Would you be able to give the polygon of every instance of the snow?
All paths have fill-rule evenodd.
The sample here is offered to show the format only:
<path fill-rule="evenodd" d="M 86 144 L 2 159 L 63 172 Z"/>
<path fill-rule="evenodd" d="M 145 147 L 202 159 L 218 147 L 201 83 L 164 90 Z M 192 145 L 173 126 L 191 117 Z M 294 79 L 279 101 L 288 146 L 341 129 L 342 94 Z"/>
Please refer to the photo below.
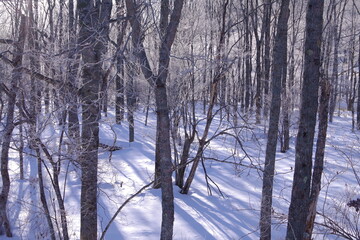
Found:
<path fill-rule="evenodd" d="M 175 209 L 174 238 L 180 240 L 251 239 L 259 239 L 258 227 L 262 186 L 261 171 L 266 144 L 265 125 L 256 125 L 249 119 L 249 129 L 242 129 L 241 139 L 244 148 L 252 160 L 244 159 L 240 164 L 253 166 L 252 168 L 210 160 L 205 161 L 206 171 L 222 192 L 211 182 L 212 195 L 208 194 L 204 170 L 200 163 L 194 182 L 188 195 L 179 194 L 179 187 L 174 185 Z M 99 156 L 98 184 L 99 188 L 98 205 L 99 236 L 116 211 L 124 201 L 153 179 L 155 143 L 155 131 L 156 119 L 153 113 L 149 116 L 148 126 L 144 126 L 144 114 L 138 110 L 135 120 L 135 143 L 128 143 L 128 131 L 126 121 L 121 125 L 114 124 L 114 117 L 111 112 L 101 120 L 100 142 L 111 145 L 121 146 L 122 150 L 111 152 L 100 149 Z M 334 116 L 334 122 L 329 124 L 322 192 L 317 206 L 320 212 L 330 213 L 338 206 L 345 206 L 348 200 L 359 197 L 359 184 L 356 180 L 351 164 L 356 172 L 360 169 L 359 155 L 360 149 L 358 132 L 351 132 L 351 116 L 344 113 L 342 117 Z M 36 159 L 28 154 L 25 160 L 25 180 L 19 180 L 18 153 L 12 152 L 10 163 L 10 172 L 12 181 L 10 197 L 8 206 L 10 219 L 13 227 L 14 239 L 49 239 L 46 222 L 39 198 Z M 159 239 L 161 219 L 161 192 L 157 189 L 147 188 L 126 205 L 111 225 L 104 238 L 108 240 L 129 239 Z M 294 161 L 294 143 L 297 129 L 292 129 L 291 149 L 286 153 L 277 153 L 276 170 L 273 205 L 274 209 L 272 239 L 284 239 L 286 231 L 286 219 L 290 198 Z M 65 201 L 70 239 L 79 239 L 80 219 L 80 171 L 67 161 L 62 164 L 61 187 L 65 186 Z M 234 143 L 227 135 L 214 140 L 206 150 L 206 156 L 239 163 L 244 153 L 238 148 L 233 158 L 227 158 L 234 153 Z M 43 140 L 56 149 L 57 126 L 48 123 L 42 134 Z M 46 191 L 51 212 L 57 203 L 47 175 Z M 322 228 L 316 226 L 314 239 L 339 239 Z M 219 126 L 226 123 L 216 118 L 213 124 L 211 134 L 215 133 Z M 324 218 L 318 217 L 317 221 L 322 222 Z M 46 175 L 45 167 L 42 172 Z M 3 235 L 0 239 L 6 239 Z"/>

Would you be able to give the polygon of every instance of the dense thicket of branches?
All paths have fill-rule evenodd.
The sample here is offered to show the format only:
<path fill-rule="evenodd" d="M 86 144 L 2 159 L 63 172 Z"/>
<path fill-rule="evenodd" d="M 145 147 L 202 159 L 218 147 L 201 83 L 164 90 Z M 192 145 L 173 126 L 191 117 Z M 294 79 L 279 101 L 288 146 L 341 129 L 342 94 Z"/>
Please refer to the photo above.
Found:
<path fill-rule="evenodd" d="M 81 170 L 81 239 L 98 239 L 97 198 L 98 147 L 112 148 L 99 142 L 99 121 L 110 112 L 115 111 L 114 124 L 129 124 L 129 142 L 135 141 L 136 131 L 134 124 L 138 107 L 144 107 L 147 116 L 151 109 L 155 109 L 157 120 L 154 187 L 162 190 L 162 222 L 161 239 L 171 239 L 173 234 L 174 204 L 172 173 L 176 175 L 175 183 L 183 194 L 188 193 L 199 165 L 205 161 L 207 148 L 213 139 L 226 135 L 234 141 L 234 150 L 248 157 L 241 144 L 241 129 L 250 124 L 268 127 L 268 141 L 265 159 L 261 159 L 264 182 L 260 227 L 262 239 L 271 239 L 272 184 L 278 140 L 283 153 L 292 148 L 290 139 L 295 137 L 290 127 L 298 128 L 294 185 L 289 218 L 288 239 L 301 237 L 305 230 L 311 235 L 314 222 L 314 211 L 320 189 L 321 172 L 316 171 L 323 165 L 327 121 L 333 121 L 333 116 L 345 110 L 351 111 L 354 131 L 360 129 L 360 35 L 360 2 L 353 0 L 329 0 L 324 3 L 323 25 L 320 29 L 309 27 L 312 3 L 324 1 L 300 0 L 200 0 L 196 1 L 142 0 L 16 0 L 0 2 L 0 13 L 3 29 L 0 35 L 0 73 L 1 161 L 0 228 L 4 228 L 7 236 L 12 235 L 7 206 L 11 186 L 8 167 L 10 150 L 20 153 L 19 171 L 22 180 L 25 174 L 23 167 L 24 148 L 29 147 L 26 157 L 35 157 L 38 163 L 39 195 L 51 238 L 68 239 L 66 208 L 60 180 L 65 165 Z M 312 167 L 312 143 L 314 139 L 320 78 L 321 90 L 318 144 L 314 174 Z M 52 144 L 42 138 L 46 125 L 55 125 L 58 134 Z M 49 185 L 56 198 L 56 206 L 49 210 L 48 193 L 42 190 Z M 216 116 L 222 120 L 215 133 L 210 131 Z M 316 56 L 316 68 L 311 68 L 311 59 Z M 315 42 L 315 47 L 308 46 L 310 36 Z M 301 214 L 297 212 L 299 208 L 310 209 Z M 52 172 L 41 169 L 51 165 Z M 62 230 L 55 234 L 54 225 Z"/>

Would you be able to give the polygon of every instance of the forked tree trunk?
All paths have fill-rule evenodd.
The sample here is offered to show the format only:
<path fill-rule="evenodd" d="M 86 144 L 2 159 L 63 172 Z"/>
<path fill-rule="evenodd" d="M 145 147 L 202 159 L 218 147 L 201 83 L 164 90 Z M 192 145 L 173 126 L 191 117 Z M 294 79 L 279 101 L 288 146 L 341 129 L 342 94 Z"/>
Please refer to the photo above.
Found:
<path fill-rule="evenodd" d="M 296 145 L 295 164 L 292 192 L 290 205 L 289 209 L 286 239 L 303 239 L 308 236 L 305 232 L 306 222 L 308 214 L 310 201 L 310 188 L 312 165 L 312 154 L 318 104 L 318 92 L 320 75 L 321 59 L 321 48 L 322 38 L 323 16 L 324 0 L 309 0 L 307 7 L 306 20 L 306 34 L 304 50 L 305 57 L 304 62 L 304 71 L 302 91 L 302 98 L 300 110 L 300 119 Z"/>
<path fill-rule="evenodd" d="M 330 90 L 330 84 L 327 79 L 321 79 L 321 94 L 319 103 L 319 116 L 318 137 L 316 147 L 315 159 L 313 173 L 312 178 L 310 198 L 309 209 L 308 216 L 307 216 L 304 240 L 311 240 L 315 221 L 316 213 L 316 208 L 318 197 L 320 193 L 321 187 L 321 179 L 323 170 L 324 162 L 324 157 L 326 141 L 328 121 L 328 114 Z"/>
<path fill-rule="evenodd" d="M 223 54 L 225 39 L 226 20 L 227 8 L 230 0 L 226 0 L 222 6 L 222 18 L 220 36 L 219 43 L 217 51 L 216 59 L 218 63 L 216 67 L 214 78 L 212 81 L 210 91 L 210 97 L 208 109 L 207 111 L 206 122 L 203 134 L 199 140 L 199 144 L 196 155 L 193 160 L 193 164 L 190 170 L 189 175 L 186 181 L 184 186 L 181 191 L 182 194 L 187 194 L 194 179 L 197 168 L 203 154 L 204 149 L 207 144 L 207 139 L 210 128 L 213 118 L 213 111 L 217 99 L 219 88 L 220 83 L 225 73 L 225 63 L 221 62 L 220 60 Z"/>
<path fill-rule="evenodd" d="M 38 146 L 34 146 L 37 158 L 37 162 L 38 180 L 39 188 L 40 200 L 43 207 L 44 213 L 49 229 L 50 235 L 50 239 L 52 240 L 56 240 L 55 232 L 54 227 L 48 205 L 46 196 L 45 191 L 44 181 L 42 171 L 42 162 L 40 150 Z"/>
<path fill-rule="evenodd" d="M 157 131 L 155 175 L 155 183 L 161 184 L 162 196 L 162 215 L 161 234 L 160 239 L 165 240 L 172 239 L 173 235 L 174 207 L 172 179 L 172 172 L 173 170 L 171 158 L 170 131 L 170 123 L 166 84 L 170 59 L 171 48 L 173 44 L 180 20 L 182 9 L 184 4 L 184 0 L 175 0 L 173 4 L 173 8 L 169 21 L 170 9 L 170 4 L 169 0 L 162 0 L 160 12 L 160 37 L 161 43 L 159 51 L 159 57 L 158 74 L 155 75 L 150 66 L 141 38 L 141 31 L 140 18 L 137 3 L 133 0 L 126 0 L 126 5 L 128 14 L 132 28 L 132 39 L 136 55 L 140 62 L 140 66 L 144 76 L 154 89 L 155 93 L 156 110 L 157 114 Z M 160 176 L 156 174 L 160 171 Z"/>

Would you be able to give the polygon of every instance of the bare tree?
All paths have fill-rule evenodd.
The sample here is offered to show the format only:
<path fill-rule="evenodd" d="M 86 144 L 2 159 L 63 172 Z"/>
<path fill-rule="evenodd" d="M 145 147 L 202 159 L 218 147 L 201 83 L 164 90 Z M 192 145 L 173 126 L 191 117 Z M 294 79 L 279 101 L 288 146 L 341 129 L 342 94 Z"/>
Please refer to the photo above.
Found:
<path fill-rule="evenodd" d="M 291 200 L 288 217 L 288 223 L 286 239 L 303 239 L 307 236 L 305 232 L 306 221 L 309 209 L 310 199 L 310 188 L 312 165 L 312 153 L 318 103 L 318 92 L 320 75 L 321 59 L 321 52 L 324 0 L 309 0 L 307 7 L 306 22 L 306 36 L 304 50 L 305 57 L 304 62 L 304 73 L 301 97 L 300 118 L 299 128 L 297 136 L 295 160 L 295 166 L 292 191 Z"/>
<path fill-rule="evenodd" d="M 18 28 L 18 34 L 17 39 L 14 43 L 13 66 L 11 79 L 10 86 L 6 89 L 10 89 L 7 93 L 8 99 L 6 114 L 7 115 L 2 139 L 1 158 L 1 166 L 2 188 L 0 196 L 0 227 L 4 226 L 6 235 L 8 237 L 12 237 L 12 233 L 9 220 L 7 214 L 7 205 L 10 188 L 10 178 L 8 170 L 9 154 L 10 145 L 13 131 L 16 125 L 15 118 L 14 119 L 15 108 L 18 91 L 18 85 L 22 75 L 21 70 L 23 59 L 23 55 L 26 36 L 26 17 L 19 12 L 21 11 L 16 11 L 15 13 L 20 20 L 15 24 Z"/>
<path fill-rule="evenodd" d="M 80 161 L 82 173 L 81 178 L 82 185 L 81 188 L 81 221 L 80 238 L 85 240 L 97 239 L 97 177 L 98 157 L 99 135 L 100 104 L 99 102 L 100 82 L 103 78 L 102 63 L 102 56 L 104 53 L 104 43 L 107 38 L 105 26 L 109 24 L 109 20 L 104 12 L 111 12 L 107 9 L 111 7 L 111 0 L 95 1 L 80 0 L 76 3 L 79 15 L 79 33 L 78 42 L 81 48 L 81 53 L 83 64 L 82 72 L 83 82 L 80 92 L 80 96 L 82 107 L 82 122 L 81 151 Z"/>
<path fill-rule="evenodd" d="M 183 0 L 175 0 L 170 18 L 170 0 L 161 0 L 160 21 L 160 41 L 158 73 L 156 73 L 152 70 L 144 47 L 142 41 L 139 7 L 134 0 L 126 0 L 127 11 L 130 18 L 130 23 L 132 27 L 132 39 L 136 54 L 140 62 L 140 66 L 144 76 L 149 83 L 154 88 L 157 117 L 156 159 L 155 170 L 155 185 L 161 185 L 162 195 L 162 212 L 161 239 L 172 239 L 173 230 L 174 210 L 172 176 L 171 145 L 170 147 L 170 122 L 167 95 L 167 89 L 166 85 L 169 69 L 171 47 L 172 47 L 180 20 L 182 10 L 184 2 Z"/>
<path fill-rule="evenodd" d="M 285 77 L 286 71 L 283 70 L 287 68 L 287 46 L 287 38 L 288 20 L 290 12 L 289 7 L 289 0 L 282 0 L 281 4 L 280 13 L 277 25 L 277 31 L 275 39 L 275 43 L 273 53 L 272 85 L 272 97 L 270 111 L 270 116 L 268 138 L 266 149 L 264 172 L 263 177 L 262 198 L 260 220 L 260 239 L 271 239 L 271 219 L 272 197 L 273 181 L 274 175 L 277 140 L 280 114 L 282 81 Z"/>

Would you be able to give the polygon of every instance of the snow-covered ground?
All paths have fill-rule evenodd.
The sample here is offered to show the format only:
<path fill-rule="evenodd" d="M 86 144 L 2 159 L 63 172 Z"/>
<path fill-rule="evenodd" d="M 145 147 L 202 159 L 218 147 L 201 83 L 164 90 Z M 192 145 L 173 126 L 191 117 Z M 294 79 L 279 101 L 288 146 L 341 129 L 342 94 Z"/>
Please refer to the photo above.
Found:
<path fill-rule="evenodd" d="M 207 149 L 206 157 L 238 163 L 238 165 L 211 160 L 205 160 L 206 173 L 216 185 L 209 181 L 213 195 L 209 195 L 203 166 L 200 164 L 194 181 L 188 195 L 179 194 L 179 189 L 174 185 L 175 209 L 174 239 L 182 240 L 249 239 L 259 239 L 258 225 L 262 182 L 260 169 L 263 164 L 266 141 L 266 134 L 264 134 L 264 123 L 260 126 L 249 123 L 247 128 L 242 128 L 240 136 L 244 149 L 250 158 L 239 161 L 245 154 L 228 136 L 222 136 L 214 140 Z M 99 236 L 116 211 L 124 201 L 145 185 L 152 181 L 154 169 L 155 133 L 156 118 L 154 114 L 150 114 L 148 126 L 144 126 L 144 115 L 141 111 L 136 113 L 135 132 L 135 142 L 129 144 L 127 124 L 119 125 L 114 124 L 114 116 L 110 113 L 108 117 L 101 120 L 101 142 L 107 144 L 121 146 L 122 150 L 111 152 L 100 149 L 99 158 L 99 176 L 98 180 L 99 192 L 98 204 Z M 318 207 L 319 212 L 335 216 L 341 206 L 352 214 L 356 211 L 345 207 L 348 200 L 357 197 L 359 192 L 359 185 L 353 172 L 360 170 L 360 147 L 359 132 L 351 132 L 351 117 L 343 115 L 334 117 L 334 122 L 329 124 L 322 192 Z M 19 170 L 18 153 L 11 153 L 10 170 L 12 182 L 8 209 L 16 239 L 48 239 L 47 227 L 38 194 L 37 164 L 35 158 L 27 156 L 25 162 L 25 180 L 19 180 Z M 128 203 L 113 222 L 106 235 L 107 240 L 159 239 L 161 219 L 161 191 L 148 188 Z M 292 129 L 291 149 L 286 153 L 277 152 L 276 173 L 274 187 L 274 197 L 273 240 L 285 239 L 286 219 L 291 191 L 294 160 L 294 143 L 297 129 Z M 62 167 L 62 185 L 66 180 L 65 191 L 65 204 L 71 239 L 79 239 L 80 220 L 80 174 L 76 167 L 64 163 Z M 56 145 L 56 130 L 50 124 L 43 133 L 44 139 L 51 140 L 46 143 Z M 318 226 L 315 230 L 317 239 L 338 239 Z M 46 193 L 51 210 L 57 203 L 48 180 Z M 212 135 L 221 123 L 217 117 L 212 128 Z M 317 221 L 322 222 L 324 218 L 318 217 Z M 244 166 L 251 164 L 252 168 Z M 246 125 L 240 121 L 240 125 Z"/>

